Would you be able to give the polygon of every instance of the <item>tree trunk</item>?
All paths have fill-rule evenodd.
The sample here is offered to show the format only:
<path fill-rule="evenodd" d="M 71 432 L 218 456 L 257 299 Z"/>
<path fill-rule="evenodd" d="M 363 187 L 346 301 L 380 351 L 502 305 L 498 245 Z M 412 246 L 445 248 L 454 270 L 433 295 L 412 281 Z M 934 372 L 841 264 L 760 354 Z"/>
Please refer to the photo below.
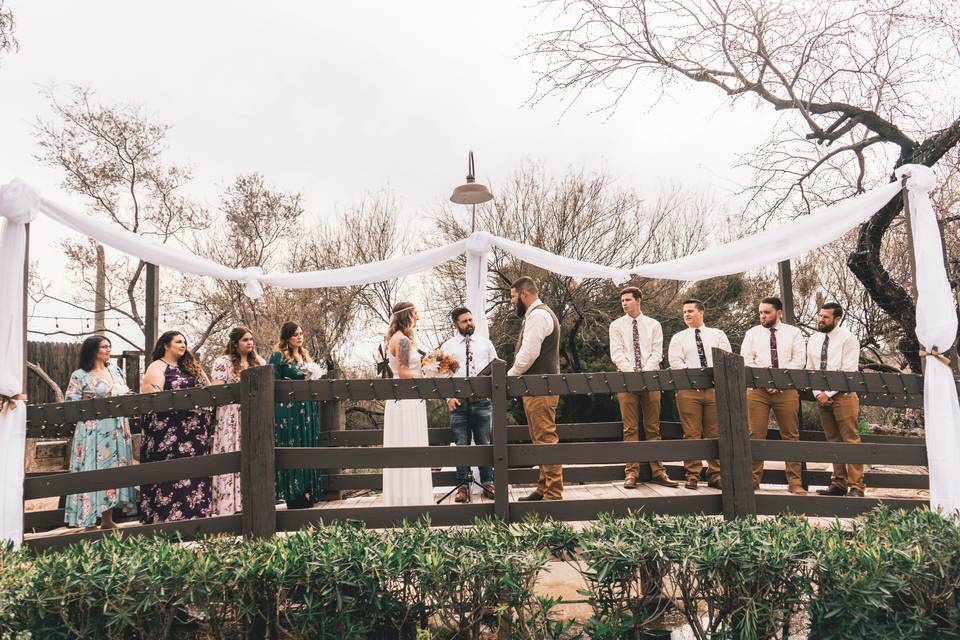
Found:
<path fill-rule="evenodd" d="M 94 334 L 104 335 L 106 327 L 105 318 L 105 309 L 107 305 L 106 296 L 106 260 L 104 246 L 98 243 L 96 246 L 96 280 L 94 326 Z"/>

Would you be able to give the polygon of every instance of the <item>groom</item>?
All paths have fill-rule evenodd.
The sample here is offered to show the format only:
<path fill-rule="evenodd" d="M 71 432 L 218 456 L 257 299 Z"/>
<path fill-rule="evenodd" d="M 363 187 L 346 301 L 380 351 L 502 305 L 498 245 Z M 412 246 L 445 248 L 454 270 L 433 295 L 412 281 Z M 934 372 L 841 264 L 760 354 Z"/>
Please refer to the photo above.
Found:
<path fill-rule="evenodd" d="M 511 286 L 511 301 L 514 305 L 517 315 L 523 319 L 521 332 L 517 345 L 513 367 L 507 372 L 509 376 L 540 374 L 559 374 L 559 352 L 560 328 L 557 316 L 538 298 L 538 288 L 530 277 L 524 276 L 517 279 Z M 522 399 L 532 442 L 536 444 L 558 444 L 556 429 L 556 412 L 560 396 L 524 396 Z M 563 491 L 562 464 L 541 464 L 537 489 L 519 500 L 524 501 L 561 500 Z"/>

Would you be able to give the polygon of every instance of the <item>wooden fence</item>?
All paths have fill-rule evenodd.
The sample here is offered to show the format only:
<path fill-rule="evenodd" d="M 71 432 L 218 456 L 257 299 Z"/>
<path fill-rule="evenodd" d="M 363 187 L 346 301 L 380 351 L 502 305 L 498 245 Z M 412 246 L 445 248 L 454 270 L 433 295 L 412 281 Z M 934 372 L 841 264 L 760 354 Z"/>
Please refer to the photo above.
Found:
<path fill-rule="evenodd" d="M 922 438 L 865 435 L 862 444 L 827 443 L 820 432 L 802 432 L 800 442 L 782 442 L 773 429 L 765 442 L 748 439 L 746 388 L 821 389 L 858 392 L 862 404 L 892 407 L 922 407 L 922 377 L 908 374 L 834 372 L 745 368 L 741 356 L 714 350 L 715 368 L 629 373 L 569 374 L 507 377 L 504 362 L 493 362 L 490 376 L 452 379 L 274 381 L 270 366 L 245 370 L 238 384 L 28 407 L 28 435 L 38 434 L 48 426 L 88 419 L 241 404 L 242 451 L 103 470 L 46 475 L 25 480 L 25 500 L 200 476 L 240 472 L 245 507 L 241 514 L 120 529 L 124 535 L 176 531 L 188 539 L 202 534 L 221 533 L 261 537 L 298 529 L 319 521 L 354 520 L 379 528 L 428 515 L 434 525 L 463 525 L 485 515 L 513 522 L 532 513 L 564 520 L 590 520 L 605 512 L 620 514 L 638 510 L 667 514 L 700 513 L 731 518 L 788 511 L 809 515 L 851 517 L 882 503 L 913 509 L 927 505 L 924 500 L 755 494 L 751 474 L 751 460 L 785 460 L 925 466 L 927 452 Z M 330 420 L 342 412 L 342 400 L 476 398 L 492 398 L 493 444 L 467 447 L 442 446 L 382 448 L 382 430 L 326 433 L 321 448 L 281 448 L 274 445 L 274 403 L 315 400 Z M 588 394 L 627 391 L 705 389 L 715 386 L 720 430 L 718 439 L 681 440 L 678 424 L 665 424 L 662 441 L 623 442 L 621 423 L 559 424 L 560 444 L 549 446 L 531 444 L 525 426 L 507 426 L 508 399 L 526 396 Z M 317 468 L 327 470 L 331 491 L 380 487 L 380 473 L 348 474 L 345 469 L 442 467 L 459 465 L 491 465 L 496 474 L 494 502 L 413 506 L 276 510 L 274 468 Z M 566 484 L 622 479 L 622 462 L 720 458 L 723 492 L 671 496 L 530 502 L 509 502 L 508 484 L 535 484 L 538 464 L 579 465 L 564 470 Z M 927 488 L 926 474 L 867 473 L 865 482 L 872 487 Z M 33 538 L 26 543 L 38 549 L 103 536 L 99 530 Z M 26 513 L 26 529 L 56 525 L 63 511 Z M 430 445 L 449 444 L 447 429 L 430 429 Z M 829 471 L 805 472 L 807 482 L 828 485 Z M 434 472 L 434 486 L 455 484 L 452 472 Z M 785 483 L 784 471 L 766 470 L 764 483 Z M 674 478 L 683 470 L 672 466 Z"/>

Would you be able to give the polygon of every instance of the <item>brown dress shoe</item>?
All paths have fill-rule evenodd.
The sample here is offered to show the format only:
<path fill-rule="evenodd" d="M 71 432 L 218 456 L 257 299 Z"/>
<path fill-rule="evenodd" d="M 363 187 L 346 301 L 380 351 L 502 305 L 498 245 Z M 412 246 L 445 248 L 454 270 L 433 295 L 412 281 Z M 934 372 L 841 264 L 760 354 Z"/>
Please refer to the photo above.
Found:
<path fill-rule="evenodd" d="M 864 497 L 864 491 L 858 488 L 852 487 L 848 490 L 848 496 L 853 497 Z"/>
<path fill-rule="evenodd" d="M 836 485 L 831 485 L 825 489 L 820 489 L 816 490 L 817 495 L 830 496 L 843 496 L 847 495 L 847 489 Z"/>
<path fill-rule="evenodd" d="M 483 488 L 483 495 L 487 498 L 493 500 L 495 499 L 495 486 L 493 482 L 488 482 L 490 483 L 485 484 Z"/>
<path fill-rule="evenodd" d="M 684 485 L 686 489 L 693 490 L 697 490 L 698 486 L 698 481 L 695 479 L 687 479 Z"/>
<path fill-rule="evenodd" d="M 637 486 L 637 478 L 633 476 L 627 476 L 624 482 L 623 487 L 626 489 L 635 489 Z"/>
<path fill-rule="evenodd" d="M 525 496 L 518 498 L 518 501 L 541 501 L 544 499 L 544 495 L 535 490 L 529 494 Z"/>
<path fill-rule="evenodd" d="M 460 486 L 455 495 L 455 502 L 459 503 L 463 503 L 470 502 L 470 496 L 468 488 L 465 486 Z"/>
<path fill-rule="evenodd" d="M 807 491 L 801 486 L 795 485 L 789 487 L 788 490 L 791 494 L 796 495 L 807 495 Z"/>
<path fill-rule="evenodd" d="M 662 476 L 656 476 L 649 481 L 655 484 L 671 488 L 675 488 L 679 486 L 679 483 L 674 481 L 670 479 L 665 475 L 660 475 Z"/>

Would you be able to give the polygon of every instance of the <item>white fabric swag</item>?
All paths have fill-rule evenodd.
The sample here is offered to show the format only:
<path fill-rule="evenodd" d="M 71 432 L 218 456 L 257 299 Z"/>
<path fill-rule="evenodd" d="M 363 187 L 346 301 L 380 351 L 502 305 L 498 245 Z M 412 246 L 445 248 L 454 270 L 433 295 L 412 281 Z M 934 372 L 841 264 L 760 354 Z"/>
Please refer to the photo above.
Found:
<path fill-rule="evenodd" d="M 3 225 L 0 235 L 0 348 L 6 356 L 0 363 L 0 393 L 10 396 L 20 391 L 22 364 L 22 291 L 25 226 L 40 212 L 69 228 L 117 250 L 156 265 L 182 272 L 241 282 L 248 297 L 262 296 L 262 285 L 290 288 L 317 288 L 361 285 L 398 278 L 427 270 L 462 255 L 466 258 L 466 304 L 475 314 L 478 335 L 489 335 L 485 314 L 487 273 L 490 250 L 495 247 L 537 267 L 574 278 L 608 278 L 619 284 L 634 276 L 690 281 L 753 270 L 806 253 L 839 238 L 868 219 L 900 191 L 900 183 L 893 182 L 779 226 L 681 258 L 623 269 L 564 257 L 481 231 L 449 245 L 373 263 L 330 270 L 295 273 L 263 273 L 258 267 L 231 268 L 175 247 L 164 245 L 88 215 L 75 212 L 39 196 L 25 183 L 16 180 L 0 188 L 0 215 Z M 909 164 L 897 170 L 897 176 L 908 175 L 918 280 L 917 335 L 926 350 L 948 350 L 958 331 L 953 300 L 943 264 L 939 228 L 927 195 L 935 182 L 930 168 Z M 924 397 L 932 506 L 951 512 L 960 510 L 960 416 L 956 388 L 949 368 L 930 357 L 925 378 Z M 0 537 L 20 541 L 22 526 L 23 441 L 25 432 L 25 411 L 17 409 L 0 417 L 0 525 Z"/>

